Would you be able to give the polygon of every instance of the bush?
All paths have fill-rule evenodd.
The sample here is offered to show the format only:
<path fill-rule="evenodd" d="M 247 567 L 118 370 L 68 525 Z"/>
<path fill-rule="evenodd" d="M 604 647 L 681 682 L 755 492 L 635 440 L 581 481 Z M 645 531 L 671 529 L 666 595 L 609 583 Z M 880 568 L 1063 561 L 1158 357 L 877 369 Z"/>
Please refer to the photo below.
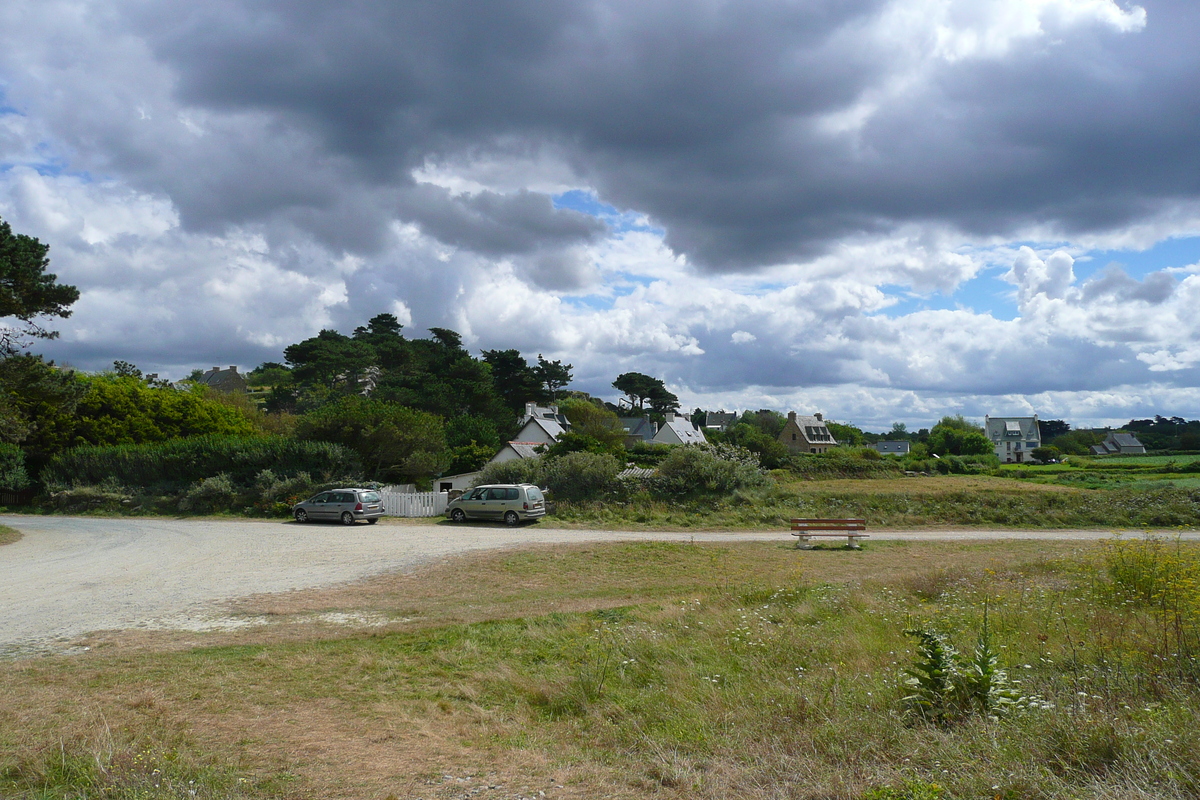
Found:
<path fill-rule="evenodd" d="M 210 512 L 229 509 L 235 499 L 235 490 L 232 482 L 226 474 L 220 474 L 205 479 L 189 490 L 179 499 L 178 506 L 180 511 Z"/>
<path fill-rule="evenodd" d="M 45 504 L 54 510 L 69 513 L 82 513 L 92 511 L 120 511 L 132 505 L 134 496 L 124 489 L 114 485 L 109 484 L 101 486 L 81 486 L 53 493 L 47 499 Z"/>
<path fill-rule="evenodd" d="M 528 483 L 540 485 L 544 484 L 543 460 L 542 456 L 526 459 L 515 459 L 510 461 L 493 463 L 486 465 L 474 483 L 475 485 L 494 484 L 509 484 Z"/>
<path fill-rule="evenodd" d="M 553 493 L 555 500 L 576 501 L 594 500 L 602 498 L 617 488 L 617 475 L 621 468 L 619 462 L 611 455 L 580 451 L 545 460 L 543 471 L 545 484 Z"/>
<path fill-rule="evenodd" d="M 13 444 L 5 443 L 0 443 L 0 489 L 19 491 L 26 488 L 29 484 L 29 480 L 24 464 L 24 454 L 22 450 Z"/>
<path fill-rule="evenodd" d="M 360 466 L 354 454 L 343 446 L 322 442 L 307 442 L 281 437 L 227 437 L 205 436 L 170 441 L 159 444 L 73 448 L 54 457 L 42 472 L 42 482 L 50 491 L 114 482 L 120 485 L 171 492 L 184 490 L 209 477 L 224 473 L 237 486 L 250 486 L 264 469 L 281 476 L 296 476 L 303 473 L 328 477 L 359 474 Z"/>
<path fill-rule="evenodd" d="M 767 479 L 758 467 L 758 459 L 749 450 L 731 445 L 699 444 L 673 448 L 659 465 L 658 474 L 648 481 L 651 489 L 664 495 L 678 497 L 729 494 L 739 489 L 764 484 Z"/>

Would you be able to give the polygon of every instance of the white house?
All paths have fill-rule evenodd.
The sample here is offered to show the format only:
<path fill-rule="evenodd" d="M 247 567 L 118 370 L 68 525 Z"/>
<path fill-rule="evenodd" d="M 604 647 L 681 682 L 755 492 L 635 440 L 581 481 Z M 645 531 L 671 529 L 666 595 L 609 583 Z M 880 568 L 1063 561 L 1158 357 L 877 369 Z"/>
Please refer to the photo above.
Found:
<path fill-rule="evenodd" d="M 571 428 L 571 424 L 564 415 L 560 414 L 557 406 L 540 407 L 533 403 L 526 403 L 525 413 L 520 420 L 520 429 L 513 441 L 524 443 L 528 442 L 550 444 L 556 442 L 560 436 Z"/>
<path fill-rule="evenodd" d="M 885 441 L 876 442 L 870 446 L 882 454 L 905 455 L 909 454 L 911 450 L 911 443 L 905 440 L 895 441 Z"/>
<path fill-rule="evenodd" d="M 996 455 L 1002 463 L 1019 463 L 1032 459 L 1031 451 L 1041 446 L 1041 440 L 1037 415 L 1023 417 L 985 417 L 985 433 L 993 444 Z"/>
<path fill-rule="evenodd" d="M 665 421 L 652 440 L 655 444 L 694 444 L 703 443 L 707 441 L 704 435 L 691 421 L 688 417 L 669 412 L 665 416 Z"/>

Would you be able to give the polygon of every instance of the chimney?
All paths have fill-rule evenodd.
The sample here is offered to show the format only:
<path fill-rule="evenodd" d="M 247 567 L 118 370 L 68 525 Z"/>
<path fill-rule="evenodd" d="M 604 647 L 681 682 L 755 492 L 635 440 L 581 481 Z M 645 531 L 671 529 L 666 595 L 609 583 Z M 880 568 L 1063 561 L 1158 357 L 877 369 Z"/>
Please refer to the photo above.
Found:
<path fill-rule="evenodd" d="M 237 373 L 237 366 L 235 365 L 230 365 L 229 368 L 230 371 L 235 374 Z"/>
<path fill-rule="evenodd" d="M 534 417 L 535 413 L 535 403 L 527 402 L 525 405 L 525 417 L 528 418 Z"/>
<path fill-rule="evenodd" d="M 665 416 L 665 420 L 668 424 L 675 421 L 675 416 L 674 412 L 666 412 Z"/>
<path fill-rule="evenodd" d="M 211 372 L 219 372 L 220 370 L 221 369 L 217 366 L 213 366 L 215 367 L 212 367 Z"/>
<path fill-rule="evenodd" d="M 797 415 L 795 411 L 790 411 L 788 414 L 788 421 L 795 423 Z"/>
<path fill-rule="evenodd" d="M 822 413 L 818 412 L 814 414 L 814 416 L 817 421 L 823 421 L 823 417 Z"/>

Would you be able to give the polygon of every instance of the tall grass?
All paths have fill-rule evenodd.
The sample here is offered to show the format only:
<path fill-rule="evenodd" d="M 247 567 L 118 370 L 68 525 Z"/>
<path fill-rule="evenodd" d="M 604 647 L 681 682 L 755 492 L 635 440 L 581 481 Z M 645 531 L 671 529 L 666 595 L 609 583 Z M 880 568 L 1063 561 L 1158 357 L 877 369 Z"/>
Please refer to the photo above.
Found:
<path fill-rule="evenodd" d="M 779 485 L 760 490 L 742 491 L 725 498 L 669 503 L 647 493 L 637 494 L 625 502 L 581 503 L 558 502 L 555 521 L 584 525 L 637 527 L 754 528 L 785 526 L 791 517 L 862 517 L 873 527 L 903 528 L 935 525 L 998 526 L 1021 528 L 1165 528 L 1200 525 L 1200 491 L 1179 489 L 1087 491 L 967 491 L 924 494 L 913 492 L 831 492 L 818 489 L 797 494 Z"/>
<path fill-rule="evenodd" d="M 54 457 L 40 475 L 44 486 L 51 491 L 84 486 L 107 484 L 163 491 L 177 491 L 214 476 L 224 475 L 237 486 L 249 486 L 264 469 L 281 477 L 293 477 L 302 473 L 332 476 L 350 475 L 360 471 L 356 456 L 349 449 L 335 444 L 269 436 L 238 437 L 200 436 L 155 444 L 73 448 Z"/>

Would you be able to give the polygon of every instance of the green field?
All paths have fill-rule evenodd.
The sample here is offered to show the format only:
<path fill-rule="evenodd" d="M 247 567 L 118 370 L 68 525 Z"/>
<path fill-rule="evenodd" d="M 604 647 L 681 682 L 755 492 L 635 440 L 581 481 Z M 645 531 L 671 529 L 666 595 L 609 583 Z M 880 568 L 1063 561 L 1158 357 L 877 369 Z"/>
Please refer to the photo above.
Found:
<path fill-rule="evenodd" d="M 1079 457 L 1071 457 L 1072 462 L 1077 458 L 1081 458 L 1085 464 L 1093 466 L 1101 466 L 1111 464 L 1129 464 L 1153 466 L 1159 466 L 1173 462 L 1181 466 L 1200 461 L 1200 455 L 1192 454 L 1185 455 L 1122 455 Z"/>

